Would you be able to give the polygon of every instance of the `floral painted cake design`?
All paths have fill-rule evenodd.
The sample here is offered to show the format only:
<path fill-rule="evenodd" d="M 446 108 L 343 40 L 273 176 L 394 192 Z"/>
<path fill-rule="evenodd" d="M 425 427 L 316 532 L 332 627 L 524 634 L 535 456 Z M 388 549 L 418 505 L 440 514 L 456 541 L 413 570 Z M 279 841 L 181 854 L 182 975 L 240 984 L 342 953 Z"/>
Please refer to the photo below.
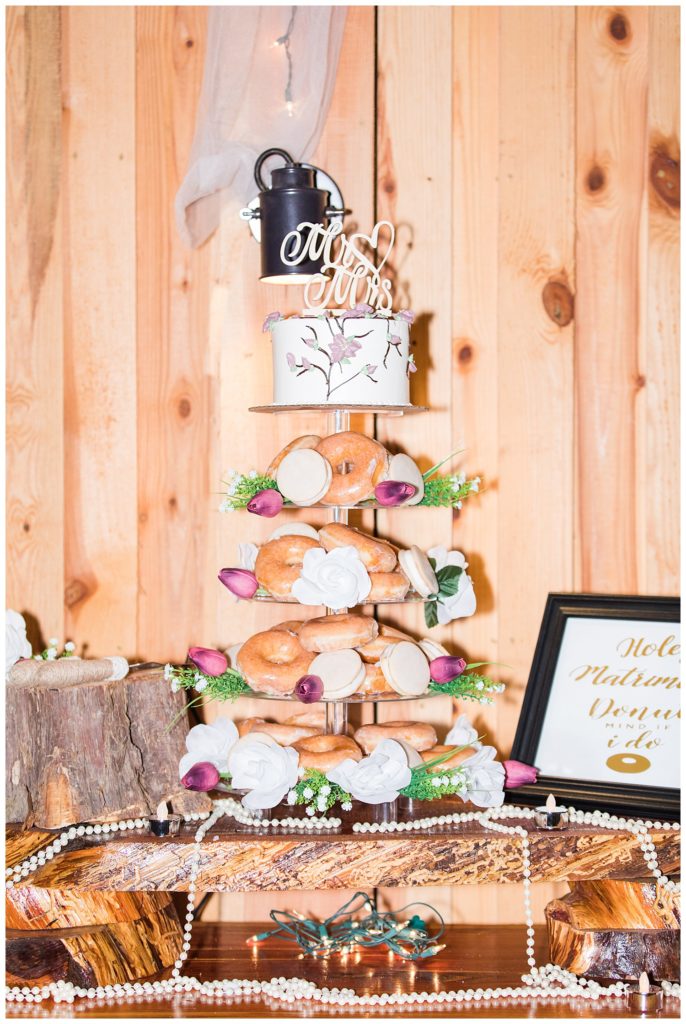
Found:
<path fill-rule="evenodd" d="M 273 400 L 276 405 L 314 405 L 327 404 L 409 406 L 409 379 L 416 367 L 410 344 L 409 328 L 415 317 L 411 310 L 390 314 L 376 312 L 369 306 L 361 304 L 351 310 L 341 311 L 331 310 L 316 314 L 285 318 L 279 313 L 268 314 L 263 329 L 271 333 L 273 349 Z"/>

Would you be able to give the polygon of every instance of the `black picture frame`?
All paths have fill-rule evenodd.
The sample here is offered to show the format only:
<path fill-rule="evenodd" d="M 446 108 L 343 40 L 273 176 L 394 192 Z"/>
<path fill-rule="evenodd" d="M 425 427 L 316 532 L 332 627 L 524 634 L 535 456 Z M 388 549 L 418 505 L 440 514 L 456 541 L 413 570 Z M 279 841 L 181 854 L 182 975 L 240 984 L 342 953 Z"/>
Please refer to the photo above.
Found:
<path fill-rule="evenodd" d="M 680 598 L 639 596 L 550 593 L 547 600 L 511 754 L 511 758 L 534 766 L 567 620 L 573 618 L 631 619 L 680 623 Z M 528 806 L 542 805 L 550 792 L 559 802 L 582 809 L 600 809 L 611 813 L 648 819 L 678 820 L 680 815 L 680 790 L 641 785 L 570 779 L 539 775 L 537 783 L 508 792 L 508 802 Z"/>

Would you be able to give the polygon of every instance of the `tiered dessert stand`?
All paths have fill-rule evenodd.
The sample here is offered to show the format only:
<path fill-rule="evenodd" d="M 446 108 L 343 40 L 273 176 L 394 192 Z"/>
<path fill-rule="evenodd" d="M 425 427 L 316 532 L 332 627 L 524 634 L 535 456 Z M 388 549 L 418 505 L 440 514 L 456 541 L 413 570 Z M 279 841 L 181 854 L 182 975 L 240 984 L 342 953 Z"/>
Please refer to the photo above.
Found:
<path fill-rule="evenodd" d="M 341 405 L 264 406 L 252 407 L 248 411 L 280 414 L 297 411 L 314 412 L 323 412 L 327 414 L 329 434 L 349 431 L 351 414 L 373 413 L 377 415 L 399 416 L 427 411 L 425 406 L 363 406 Z M 353 704 L 416 700 L 420 698 L 403 696 L 396 693 L 376 694 L 355 694 L 343 699 L 323 699 L 325 706 L 325 732 L 332 734 L 346 734 L 348 726 L 348 705 Z M 330 521 L 347 525 L 350 511 L 355 509 L 376 511 L 385 507 L 379 503 L 366 501 L 363 506 L 342 506 L 318 505 L 309 507 L 326 508 L 331 515 Z M 417 595 L 410 595 L 400 600 L 392 598 L 375 602 L 375 604 L 400 604 L 419 602 L 424 603 L 425 599 Z M 254 693 L 246 696 L 275 700 L 297 700 L 293 697 Z M 256 600 L 293 604 L 295 599 L 268 597 L 255 597 Z M 334 609 L 327 607 L 326 614 L 331 615 L 348 613 L 348 608 Z M 434 695 L 427 691 L 420 699 Z"/>

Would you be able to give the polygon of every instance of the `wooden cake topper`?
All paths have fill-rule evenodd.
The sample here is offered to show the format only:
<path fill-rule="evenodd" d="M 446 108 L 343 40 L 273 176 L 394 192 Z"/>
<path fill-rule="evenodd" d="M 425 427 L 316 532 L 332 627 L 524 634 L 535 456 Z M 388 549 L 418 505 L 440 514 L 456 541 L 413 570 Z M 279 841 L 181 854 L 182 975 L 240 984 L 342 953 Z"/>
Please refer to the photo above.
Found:
<path fill-rule="evenodd" d="M 314 276 L 305 287 L 305 301 L 310 309 L 321 311 L 332 306 L 352 308 L 359 303 L 365 303 L 382 312 L 390 312 L 392 307 L 392 287 L 389 279 L 381 277 L 381 271 L 388 260 L 394 244 L 395 229 L 389 221 L 380 221 L 374 227 L 370 235 L 355 233 L 348 237 L 342 233 L 342 223 L 335 219 L 328 227 L 304 222 L 284 237 L 281 248 L 281 258 L 284 264 L 294 267 L 305 260 L 323 260 L 322 272 Z M 380 235 L 384 227 L 388 232 L 389 238 L 385 252 L 377 266 L 368 254 L 378 251 Z"/>

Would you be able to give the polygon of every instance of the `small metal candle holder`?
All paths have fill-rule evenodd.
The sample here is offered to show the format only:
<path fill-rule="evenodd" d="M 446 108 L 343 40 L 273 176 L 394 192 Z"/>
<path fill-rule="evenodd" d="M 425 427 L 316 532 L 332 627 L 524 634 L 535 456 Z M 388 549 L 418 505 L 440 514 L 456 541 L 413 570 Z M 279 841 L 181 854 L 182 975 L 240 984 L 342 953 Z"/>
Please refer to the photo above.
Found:
<path fill-rule="evenodd" d="M 535 820 L 538 827 L 550 830 L 565 828 L 568 822 L 568 813 L 566 808 L 557 806 L 554 796 L 551 793 L 546 801 L 546 805 L 535 809 Z"/>
<path fill-rule="evenodd" d="M 149 821 L 150 830 L 155 836 L 162 837 L 175 834 L 179 832 L 181 820 L 181 816 L 176 814 L 171 814 L 166 818 L 159 819 L 157 818 L 150 818 Z"/>
<path fill-rule="evenodd" d="M 162 801 L 158 806 L 154 815 L 149 818 L 149 828 L 151 833 L 158 837 L 164 837 L 169 835 L 173 835 L 179 832 L 182 817 L 178 814 L 168 814 L 166 802 Z"/>
<path fill-rule="evenodd" d="M 655 1015 L 662 1009 L 664 997 L 662 989 L 658 986 L 649 984 L 647 975 L 643 974 L 637 986 L 629 991 L 628 1002 L 631 1013 L 641 1015 Z"/>

